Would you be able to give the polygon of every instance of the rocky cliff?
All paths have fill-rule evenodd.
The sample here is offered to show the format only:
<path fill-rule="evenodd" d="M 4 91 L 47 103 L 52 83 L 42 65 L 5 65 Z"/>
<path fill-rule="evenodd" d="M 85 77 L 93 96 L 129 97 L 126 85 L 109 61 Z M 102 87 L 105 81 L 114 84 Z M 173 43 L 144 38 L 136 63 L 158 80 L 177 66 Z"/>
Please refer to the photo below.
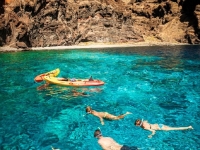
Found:
<path fill-rule="evenodd" d="M 19 48 L 36 47 L 59 46 L 77 45 L 77 44 L 85 42 L 110 43 L 127 43 L 150 42 L 188 43 L 193 44 L 200 44 L 200 0 L 84 0 L 10 0 L 0 1 L 0 46 L 7 46 Z"/>

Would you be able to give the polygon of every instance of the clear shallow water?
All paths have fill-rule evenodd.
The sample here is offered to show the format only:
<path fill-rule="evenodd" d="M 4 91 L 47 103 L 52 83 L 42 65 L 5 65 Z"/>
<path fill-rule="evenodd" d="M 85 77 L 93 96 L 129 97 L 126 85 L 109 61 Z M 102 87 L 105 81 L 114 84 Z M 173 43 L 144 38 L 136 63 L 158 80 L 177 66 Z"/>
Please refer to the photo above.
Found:
<path fill-rule="evenodd" d="M 200 148 L 200 118 L 200 46 L 175 46 L 173 47 L 148 47 L 88 50 L 45 51 L 40 51 L 9 53 L 0 53 L 0 70 L 1 74 L 0 83 L 0 103 L 1 107 L 0 112 L 0 145 L 2 150 L 49 150 L 53 146 L 62 150 L 101 150 L 96 140 L 93 136 L 94 130 L 100 127 L 104 135 L 114 138 L 118 143 L 150 150 L 180 150 L 187 149 L 195 150 Z M 41 90 L 37 88 L 44 83 L 34 83 L 33 79 L 36 75 L 57 68 L 61 68 L 60 76 L 64 77 L 89 78 L 91 74 L 95 78 L 103 80 L 106 84 L 98 88 L 99 92 L 95 92 L 95 87 L 85 88 L 78 88 L 75 90 L 82 91 L 86 90 L 89 96 L 81 97 L 72 97 L 71 92 L 72 88 L 53 85 Z M 162 123 L 172 126 L 185 126 L 192 125 L 195 130 L 183 131 L 157 132 L 151 140 L 148 136 L 151 133 L 134 126 L 133 123 L 138 118 L 143 118 L 151 123 Z M 106 111 L 116 115 L 129 111 L 133 113 L 122 120 L 116 121 L 106 121 L 104 126 L 101 125 L 98 118 L 90 115 L 85 115 L 85 109 L 88 104 L 98 111 Z"/>

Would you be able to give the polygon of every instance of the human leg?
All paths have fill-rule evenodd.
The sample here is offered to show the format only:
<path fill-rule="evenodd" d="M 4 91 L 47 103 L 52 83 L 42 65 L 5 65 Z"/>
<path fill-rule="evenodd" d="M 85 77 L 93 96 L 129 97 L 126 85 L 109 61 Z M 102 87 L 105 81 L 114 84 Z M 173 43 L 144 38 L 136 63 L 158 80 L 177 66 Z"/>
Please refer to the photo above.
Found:
<path fill-rule="evenodd" d="M 164 125 L 163 126 L 161 129 L 162 130 L 167 130 L 165 131 L 174 130 L 184 130 L 193 129 L 193 127 L 192 126 L 184 127 L 172 127 Z"/>
<path fill-rule="evenodd" d="M 133 113 L 127 112 L 125 114 L 117 116 L 117 119 L 121 119 L 125 117 L 126 115 L 131 114 Z"/>
<path fill-rule="evenodd" d="M 105 119 L 114 120 L 118 120 L 124 118 L 126 115 L 131 114 L 133 113 L 127 112 L 125 114 L 117 116 L 110 114 L 106 112 L 105 113 L 104 117 Z"/>

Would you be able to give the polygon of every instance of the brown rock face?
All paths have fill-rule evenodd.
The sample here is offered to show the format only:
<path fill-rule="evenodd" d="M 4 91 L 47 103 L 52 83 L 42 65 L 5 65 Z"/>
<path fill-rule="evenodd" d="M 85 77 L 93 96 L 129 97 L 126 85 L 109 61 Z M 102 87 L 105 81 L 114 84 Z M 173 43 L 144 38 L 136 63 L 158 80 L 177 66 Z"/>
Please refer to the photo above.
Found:
<path fill-rule="evenodd" d="M 166 42 L 181 43 L 200 44 L 200 0 L 89 0 L 85 1 L 81 0 L 6 0 L 0 2 L 0 46 L 7 46 L 23 48 L 32 47 L 61 46 L 73 45 L 85 42 L 112 43 L 119 43 L 156 42 Z"/>

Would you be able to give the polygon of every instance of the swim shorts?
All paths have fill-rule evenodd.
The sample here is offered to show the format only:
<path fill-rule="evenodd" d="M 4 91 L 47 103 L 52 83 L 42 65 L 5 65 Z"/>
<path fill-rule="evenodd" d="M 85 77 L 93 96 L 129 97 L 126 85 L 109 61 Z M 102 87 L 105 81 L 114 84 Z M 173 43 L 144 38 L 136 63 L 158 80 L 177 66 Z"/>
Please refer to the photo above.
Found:
<path fill-rule="evenodd" d="M 123 145 L 120 150 L 140 150 L 135 146 L 129 147 L 125 145 Z"/>

